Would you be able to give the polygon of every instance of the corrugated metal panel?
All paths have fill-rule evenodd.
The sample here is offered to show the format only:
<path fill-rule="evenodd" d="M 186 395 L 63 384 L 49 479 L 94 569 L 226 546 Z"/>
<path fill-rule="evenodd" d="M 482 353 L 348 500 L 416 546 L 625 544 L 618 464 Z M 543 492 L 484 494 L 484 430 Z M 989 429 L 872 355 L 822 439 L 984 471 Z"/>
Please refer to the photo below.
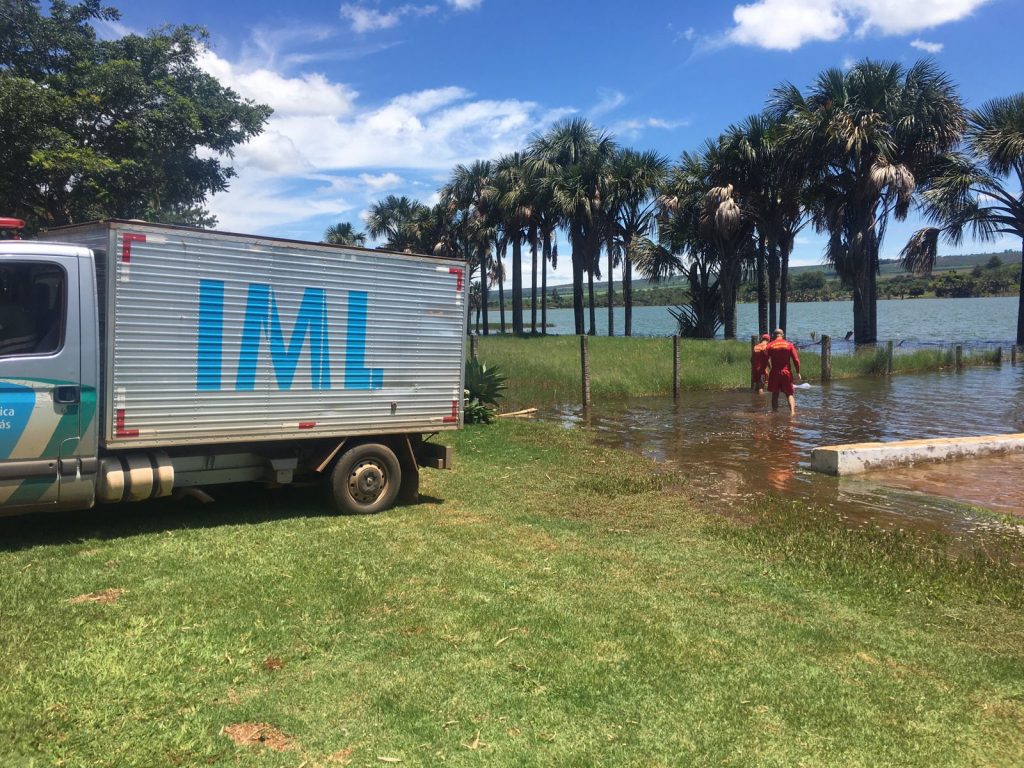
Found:
<path fill-rule="evenodd" d="M 112 222 L 107 287 L 114 300 L 106 318 L 112 325 L 106 443 L 124 447 L 160 446 L 395 432 L 421 432 L 457 428 L 462 422 L 462 376 L 467 282 L 462 261 L 178 230 L 142 224 Z M 54 239 L 74 240 L 74 230 L 61 230 Z"/>

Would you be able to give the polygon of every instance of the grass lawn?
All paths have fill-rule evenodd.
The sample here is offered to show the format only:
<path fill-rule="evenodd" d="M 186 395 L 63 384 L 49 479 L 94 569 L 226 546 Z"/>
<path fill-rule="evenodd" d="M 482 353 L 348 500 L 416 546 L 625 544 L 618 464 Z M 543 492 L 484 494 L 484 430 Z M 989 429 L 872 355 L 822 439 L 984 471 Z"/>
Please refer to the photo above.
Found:
<path fill-rule="evenodd" d="M 555 336 L 519 338 L 508 336 L 481 336 L 478 341 L 478 359 L 489 365 L 496 365 L 509 377 L 504 410 L 544 404 L 581 401 L 580 342 L 578 336 Z M 672 394 L 673 355 L 671 338 L 633 337 L 591 337 L 589 341 L 592 393 L 595 402 L 608 398 Z M 750 341 L 725 341 L 683 339 L 680 343 L 681 386 L 684 391 L 746 388 L 750 386 Z M 885 374 L 886 351 L 883 345 L 851 355 L 833 355 L 833 379 Z M 954 366 L 953 349 L 922 349 L 894 355 L 893 374 L 941 370 Z M 820 381 L 820 357 L 815 350 L 800 351 L 803 377 L 809 381 Z M 995 351 L 964 351 L 962 364 L 966 366 L 995 364 Z"/>
<path fill-rule="evenodd" d="M 1024 578 L 1007 564 L 947 559 L 940 544 L 870 531 L 847 531 L 829 516 L 764 501 L 738 519 L 724 519 L 688 496 L 684 481 L 634 456 L 591 446 L 585 433 L 532 423 L 501 423 L 454 434 L 457 469 L 424 474 L 424 502 L 369 518 L 323 515 L 314 494 L 294 489 L 237 492 L 212 508 L 152 503 L 76 515 L 0 522 L 0 766 L 267 766 L 404 765 L 885 766 L 1022 765 L 1024 757 Z"/>

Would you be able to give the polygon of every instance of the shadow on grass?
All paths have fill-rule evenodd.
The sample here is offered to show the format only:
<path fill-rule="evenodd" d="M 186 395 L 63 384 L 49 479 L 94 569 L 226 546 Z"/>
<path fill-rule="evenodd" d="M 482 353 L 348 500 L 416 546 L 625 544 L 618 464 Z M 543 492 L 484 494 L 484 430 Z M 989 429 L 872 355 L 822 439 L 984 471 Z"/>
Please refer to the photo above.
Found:
<path fill-rule="evenodd" d="M 167 531 L 212 528 L 223 526 L 250 525 L 289 519 L 328 517 L 337 515 L 325 501 L 321 488 L 313 486 L 286 486 L 270 489 L 251 484 L 217 486 L 211 493 L 214 503 L 204 504 L 192 498 L 176 499 L 158 499 L 144 502 L 100 505 L 85 511 L 42 513 L 0 519 L 0 551 L 16 551 L 34 546 L 67 544 L 87 540 L 112 540 Z M 393 514 L 404 507 L 425 505 L 439 506 L 444 500 L 422 495 L 417 505 L 400 505 L 384 514 Z"/>

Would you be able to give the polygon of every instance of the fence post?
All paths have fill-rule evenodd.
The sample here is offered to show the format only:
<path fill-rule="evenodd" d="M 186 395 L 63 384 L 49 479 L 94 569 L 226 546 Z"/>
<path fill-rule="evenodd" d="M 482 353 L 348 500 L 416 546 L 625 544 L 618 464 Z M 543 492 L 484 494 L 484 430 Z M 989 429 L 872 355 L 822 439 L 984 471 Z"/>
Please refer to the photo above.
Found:
<path fill-rule="evenodd" d="M 831 382 L 832 376 L 831 336 L 824 334 L 821 338 L 821 383 Z"/>
<path fill-rule="evenodd" d="M 678 400 L 680 393 L 680 337 L 677 335 L 673 335 L 673 399 Z"/>
<path fill-rule="evenodd" d="M 962 345 L 956 345 L 954 350 L 954 354 L 955 368 L 958 371 L 962 369 L 962 359 L 963 349 Z"/>
<path fill-rule="evenodd" d="M 886 375 L 892 375 L 894 365 L 893 361 L 894 351 L 894 341 L 888 340 L 886 346 Z"/>
<path fill-rule="evenodd" d="M 472 360 L 478 360 L 478 335 L 470 333 L 470 356 Z"/>
<path fill-rule="evenodd" d="M 582 395 L 584 408 L 589 408 L 591 404 L 591 392 L 590 369 L 588 341 L 588 336 L 584 334 L 580 336 L 581 371 L 582 375 Z"/>
<path fill-rule="evenodd" d="M 751 390 L 755 390 L 757 386 L 757 381 L 754 369 L 754 348 L 758 342 L 758 336 L 754 335 L 751 335 L 751 380 L 750 382 Z"/>

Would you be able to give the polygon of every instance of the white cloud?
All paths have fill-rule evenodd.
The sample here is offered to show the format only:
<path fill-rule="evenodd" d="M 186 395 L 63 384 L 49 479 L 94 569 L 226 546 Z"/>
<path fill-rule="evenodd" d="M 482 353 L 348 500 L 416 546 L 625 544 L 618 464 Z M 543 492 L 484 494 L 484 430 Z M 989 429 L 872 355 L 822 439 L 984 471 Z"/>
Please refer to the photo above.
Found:
<path fill-rule="evenodd" d="M 397 26 L 402 17 L 411 15 L 416 16 L 422 16 L 431 14 L 437 11 L 436 6 L 430 5 L 425 6 L 405 5 L 393 9 L 387 12 L 381 12 L 372 8 L 345 3 L 340 8 L 341 17 L 350 21 L 352 25 L 352 31 L 356 33 L 387 29 Z"/>
<path fill-rule="evenodd" d="M 371 190 L 375 192 L 380 190 L 397 187 L 403 182 L 402 177 L 392 172 L 388 172 L 378 175 L 374 175 L 366 173 L 360 174 L 358 178 Z"/>
<path fill-rule="evenodd" d="M 598 93 L 600 98 L 599 102 L 590 110 L 590 115 L 596 117 L 613 111 L 627 101 L 626 97 L 622 92 L 615 90 L 599 89 Z"/>
<path fill-rule="evenodd" d="M 752 3 L 736 5 L 733 12 L 734 26 L 725 33 L 723 41 L 778 50 L 793 50 L 811 41 L 834 41 L 847 35 L 852 27 L 859 37 L 873 32 L 884 35 L 898 35 L 931 28 L 966 17 L 988 0 L 855 0 L 756 0 Z"/>
<path fill-rule="evenodd" d="M 324 75 L 317 73 L 304 74 L 297 77 L 287 77 L 278 72 L 263 68 L 242 70 L 208 50 L 202 50 L 198 58 L 199 65 L 225 85 L 229 86 L 243 96 L 274 107 L 275 116 L 300 115 L 344 115 L 350 113 L 358 93 L 342 84 L 329 82 Z"/>
<path fill-rule="evenodd" d="M 910 46 L 916 49 L 924 51 L 931 54 L 938 54 L 943 50 L 944 46 L 942 43 L 930 42 L 919 39 L 915 39 L 910 42 Z"/>
<path fill-rule="evenodd" d="M 450 5 L 457 10 L 472 10 L 477 8 L 482 4 L 482 0 L 448 0 L 449 5 Z"/>
<path fill-rule="evenodd" d="M 848 56 L 843 58 L 841 66 L 844 71 L 848 71 L 854 67 L 857 61 L 852 57 Z"/>
<path fill-rule="evenodd" d="M 211 197 L 210 207 L 224 229 L 273 233 L 286 226 L 291 237 L 301 221 L 319 227 L 318 218 L 357 215 L 351 199 L 362 205 L 386 191 L 428 199 L 457 163 L 496 156 L 524 147 L 530 134 L 572 111 L 563 109 L 542 110 L 533 101 L 481 99 L 462 87 L 448 86 L 400 94 L 376 106 L 363 106 L 355 89 L 317 73 L 289 74 L 262 64 L 232 62 L 206 50 L 199 60 L 205 69 L 246 97 L 276 107 L 263 133 L 235 149 L 231 162 L 237 174 L 228 192 Z M 307 236 L 320 237 L 315 227 Z M 278 66 L 288 66 L 283 55 Z"/>
<path fill-rule="evenodd" d="M 689 125 L 690 121 L 685 119 L 672 121 L 652 117 L 644 119 L 632 119 L 620 121 L 612 125 L 609 131 L 617 137 L 633 139 L 640 135 L 645 129 L 672 130 Z"/>

